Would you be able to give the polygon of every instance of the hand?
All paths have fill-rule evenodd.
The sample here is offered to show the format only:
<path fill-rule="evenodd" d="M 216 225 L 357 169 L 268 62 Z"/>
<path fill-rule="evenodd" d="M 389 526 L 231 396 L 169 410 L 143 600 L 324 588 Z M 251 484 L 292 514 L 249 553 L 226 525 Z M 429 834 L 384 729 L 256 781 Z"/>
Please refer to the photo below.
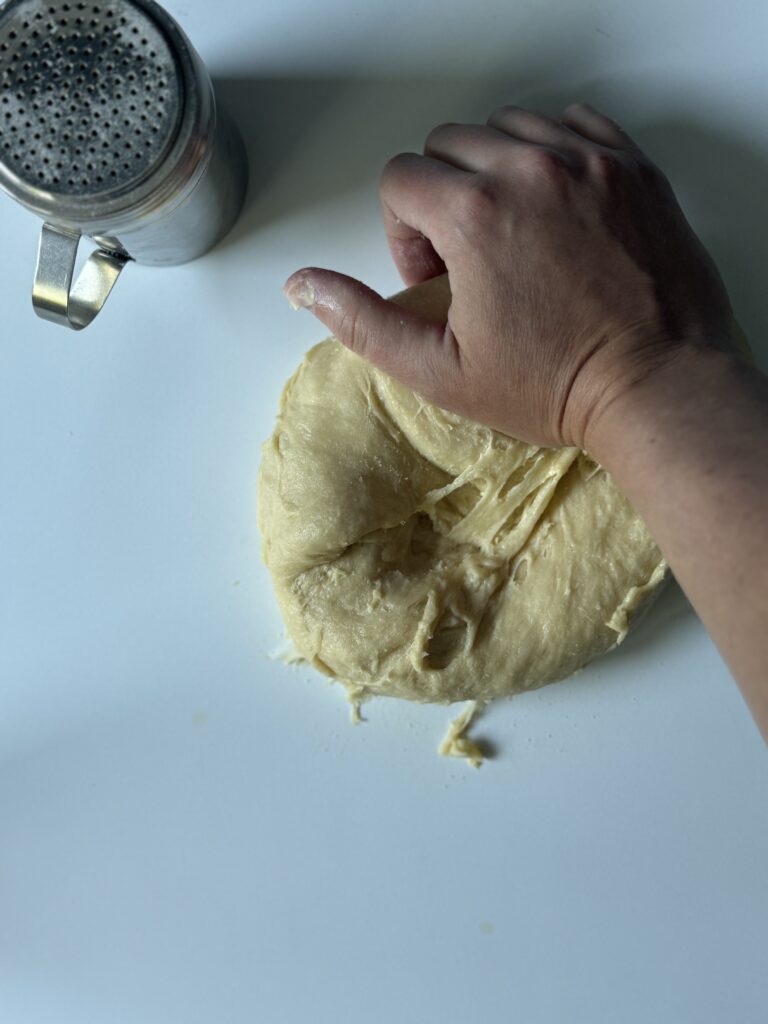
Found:
<path fill-rule="evenodd" d="M 308 267 L 291 276 L 284 289 L 293 304 L 308 307 L 345 345 L 437 404 L 534 444 L 589 447 L 605 410 L 690 346 L 728 347 L 731 317 L 728 297 L 714 265 L 686 221 L 665 177 L 614 122 L 587 105 L 572 105 L 556 120 L 508 105 L 494 112 L 485 126 L 446 124 L 429 133 L 423 155 L 403 154 L 392 159 L 384 170 L 379 191 L 392 255 L 407 285 L 448 271 L 453 298 L 447 324 L 434 324 L 391 304 L 359 282 L 331 271 Z"/>

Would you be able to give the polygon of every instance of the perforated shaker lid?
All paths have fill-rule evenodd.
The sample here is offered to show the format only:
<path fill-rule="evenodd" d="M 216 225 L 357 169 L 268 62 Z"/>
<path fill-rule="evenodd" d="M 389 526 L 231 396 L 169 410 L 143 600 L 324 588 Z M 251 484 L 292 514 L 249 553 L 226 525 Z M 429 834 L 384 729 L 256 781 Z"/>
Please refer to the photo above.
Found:
<path fill-rule="evenodd" d="M 0 164 L 27 185 L 67 198 L 101 197 L 133 187 L 160 164 L 174 142 L 179 127 L 183 103 L 183 78 L 177 57 L 161 25 L 151 15 L 152 3 L 145 6 L 126 0 L 10 0 L 0 8 Z"/>

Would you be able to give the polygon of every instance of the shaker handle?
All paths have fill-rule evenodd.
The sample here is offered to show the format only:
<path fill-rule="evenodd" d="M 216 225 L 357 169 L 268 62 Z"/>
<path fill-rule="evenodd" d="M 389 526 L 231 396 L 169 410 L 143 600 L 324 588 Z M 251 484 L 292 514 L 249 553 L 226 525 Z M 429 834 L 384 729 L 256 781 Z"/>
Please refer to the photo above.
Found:
<path fill-rule="evenodd" d="M 45 222 L 42 228 L 39 245 L 32 297 L 33 308 L 39 317 L 78 330 L 88 326 L 102 308 L 123 268 L 130 258 L 126 255 L 98 248 L 89 256 L 73 286 L 72 281 L 76 257 L 81 235 L 79 231 L 58 227 Z"/>

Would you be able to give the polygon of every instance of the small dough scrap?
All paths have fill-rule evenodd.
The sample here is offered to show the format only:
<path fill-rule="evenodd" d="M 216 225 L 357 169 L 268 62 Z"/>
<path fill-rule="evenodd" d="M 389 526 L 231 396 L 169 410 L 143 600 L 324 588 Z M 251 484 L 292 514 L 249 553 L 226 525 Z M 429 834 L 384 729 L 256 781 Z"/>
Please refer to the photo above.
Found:
<path fill-rule="evenodd" d="M 622 640 L 634 615 L 661 583 L 667 566 L 647 529 L 606 471 L 578 448 L 548 449 L 524 443 L 436 407 L 331 339 L 312 348 L 284 389 L 274 434 L 263 448 L 259 487 L 259 519 L 263 552 L 288 631 L 301 655 L 320 671 L 339 680 L 359 696 L 390 695 L 423 702 L 486 701 L 565 678 Z M 394 301 L 444 321 L 451 298 L 445 276 L 405 291 Z"/>
<path fill-rule="evenodd" d="M 485 759 L 485 754 L 480 745 L 465 736 L 467 730 L 477 715 L 478 705 L 476 701 L 470 701 L 463 711 L 450 724 L 448 730 L 438 748 L 438 752 L 441 756 L 465 758 L 472 767 L 479 768 Z"/>

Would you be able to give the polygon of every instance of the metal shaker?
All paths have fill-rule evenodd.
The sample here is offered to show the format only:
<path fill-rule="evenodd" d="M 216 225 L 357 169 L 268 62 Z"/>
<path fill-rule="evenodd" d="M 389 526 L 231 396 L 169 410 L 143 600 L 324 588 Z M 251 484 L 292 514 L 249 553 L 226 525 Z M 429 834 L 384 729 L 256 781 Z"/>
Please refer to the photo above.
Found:
<path fill-rule="evenodd" d="M 179 264 L 200 257 L 228 232 L 242 208 L 248 173 L 244 145 L 232 122 L 216 104 L 212 83 L 202 61 L 177 23 L 153 0 L 8 0 L 0 6 L 0 188 L 44 220 L 33 287 L 33 306 L 40 317 L 80 330 L 99 313 L 123 267 L 131 260 L 157 266 Z M 76 253 L 81 236 L 91 237 L 97 244 L 73 285 Z"/>

